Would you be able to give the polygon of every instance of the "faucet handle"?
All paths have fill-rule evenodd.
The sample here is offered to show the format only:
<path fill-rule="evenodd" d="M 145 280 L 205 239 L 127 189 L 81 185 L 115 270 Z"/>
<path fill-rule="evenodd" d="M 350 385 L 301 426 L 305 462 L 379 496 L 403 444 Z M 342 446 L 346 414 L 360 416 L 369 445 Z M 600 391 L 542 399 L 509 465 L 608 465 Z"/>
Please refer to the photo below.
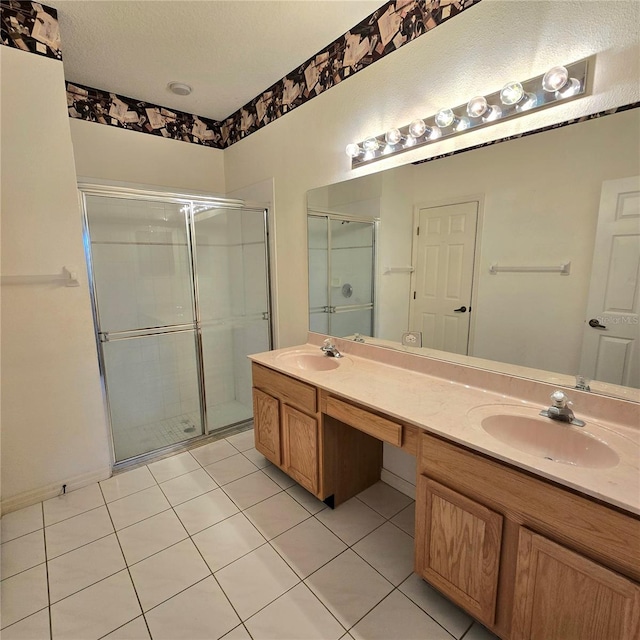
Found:
<path fill-rule="evenodd" d="M 570 404 L 568 396 L 561 390 L 556 390 L 550 396 L 554 406 L 558 408 L 563 408 Z"/>
<path fill-rule="evenodd" d="M 334 346 L 331 338 L 326 338 L 323 343 L 325 347 L 332 347 Z"/>

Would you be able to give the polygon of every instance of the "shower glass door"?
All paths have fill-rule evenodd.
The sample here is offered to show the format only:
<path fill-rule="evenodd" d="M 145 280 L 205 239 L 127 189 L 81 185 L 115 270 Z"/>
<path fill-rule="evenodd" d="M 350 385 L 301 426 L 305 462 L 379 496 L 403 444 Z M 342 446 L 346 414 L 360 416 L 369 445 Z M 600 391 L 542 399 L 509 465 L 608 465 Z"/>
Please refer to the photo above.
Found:
<path fill-rule="evenodd" d="M 330 334 L 329 327 L 329 295 L 328 291 L 329 273 L 329 240 L 328 221 L 327 217 L 308 216 L 308 259 L 309 281 L 309 325 L 310 331 L 326 334 Z"/>
<path fill-rule="evenodd" d="M 373 336 L 373 285 L 374 263 L 374 223 L 351 220 L 330 219 L 330 232 L 330 334 L 339 337 L 347 336 L 359 333 L 368 336 Z"/>
<path fill-rule="evenodd" d="M 214 208 L 195 204 L 194 225 L 199 323 L 201 329 L 207 417 L 210 430 L 242 422 L 252 418 L 251 365 L 247 355 L 269 350 L 271 342 L 268 284 L 266 214 L 265 210 Z"/>
<path fill-rule="evenodd" d="M 339 337 L 347 337 L 357 333 L 369 336 L 373 335 L 374 309 L 374 286 L 376 221 L 371 219 L 360 219 L 338 214 L 308 215 L 309 297 L 309 330 Z"/>
<path fill-rule="evenodd" d="M 179 202 L 123 198 L 86 194 L 85 204 L 90 250 L 96 321 L 101 345 L 103 368 L 116 462 L 130 458 L 202 435 L 205 431 L 201 401 L 201 382 L 189 231 L 189 204 Z"/>

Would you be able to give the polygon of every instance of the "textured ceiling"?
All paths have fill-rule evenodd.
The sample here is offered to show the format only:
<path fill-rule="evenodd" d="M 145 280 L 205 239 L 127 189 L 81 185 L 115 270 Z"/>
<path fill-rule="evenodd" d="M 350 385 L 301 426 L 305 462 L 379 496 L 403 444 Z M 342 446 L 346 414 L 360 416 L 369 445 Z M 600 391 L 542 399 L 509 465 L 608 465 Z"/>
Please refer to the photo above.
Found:
<path fill-rule="evenodd" d="M 45 4 L 58 8 L 61 30 L 63 61 L 67 80 L 221 121 L 255 97 L 384 4 L 382 0 L 91 0 L 45 0 Z M 173 95 L 166 87 L 170 81 L 185 82 L 193 88 L 193 93 L 187 97 Z"/>

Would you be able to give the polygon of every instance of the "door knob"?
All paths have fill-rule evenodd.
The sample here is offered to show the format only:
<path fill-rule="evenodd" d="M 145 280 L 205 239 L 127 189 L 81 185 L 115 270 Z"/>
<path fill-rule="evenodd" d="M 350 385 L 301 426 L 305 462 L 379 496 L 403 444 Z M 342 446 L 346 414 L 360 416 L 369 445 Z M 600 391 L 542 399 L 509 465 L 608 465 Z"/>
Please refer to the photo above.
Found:
<path fill-rule="evenodd" d="M 463 313 L 467 311 L 467 307 L 466 306 L 462 306 L 459 308 L 454 310 L 454 312 L 458 312 Z"/>
<path fill-rule="evenodd" d="M 606 325 L 601 324 L 598 319 L 594 318 L 590 319 L 588 323 L 590 327 L 595 328 L 602 329 L 606 329 Z"/>

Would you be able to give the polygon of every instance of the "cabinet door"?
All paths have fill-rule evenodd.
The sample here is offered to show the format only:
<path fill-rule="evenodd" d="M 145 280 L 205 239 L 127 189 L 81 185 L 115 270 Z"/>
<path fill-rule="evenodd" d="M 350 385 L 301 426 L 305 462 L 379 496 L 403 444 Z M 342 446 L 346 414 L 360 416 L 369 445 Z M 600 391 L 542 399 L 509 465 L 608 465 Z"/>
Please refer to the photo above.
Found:
<path fill-rule="evenodd" d="M 280 467 L 281 464 L 280 421 L 279 400 L 253 387 L 254 428 L 255 440 L 255 445 L 256 449 L 272 462 Z"/>
<path fill-rule="evenodd" d="M 487 626 L 494 623 L 502 533 L 502 516 L 488 509 L 482 505 L 424 476 L 418 476 L 416 511 L 417 526 L 416 545 L 416 572 Z"/>
<path fill-rule="evenodd" d="M 523 528 L 520 530 L 512 628 L 512 640 L 630 640 L 640 638 L 640 585 L 580 555 Z"/>
<path fill-rule="evenodd" d="M 313 494 L 318 494 L 318 429 L 317 420 L 287 405 L 283 405 L 283 438 L 284 470 L 294 479 Z"/>

